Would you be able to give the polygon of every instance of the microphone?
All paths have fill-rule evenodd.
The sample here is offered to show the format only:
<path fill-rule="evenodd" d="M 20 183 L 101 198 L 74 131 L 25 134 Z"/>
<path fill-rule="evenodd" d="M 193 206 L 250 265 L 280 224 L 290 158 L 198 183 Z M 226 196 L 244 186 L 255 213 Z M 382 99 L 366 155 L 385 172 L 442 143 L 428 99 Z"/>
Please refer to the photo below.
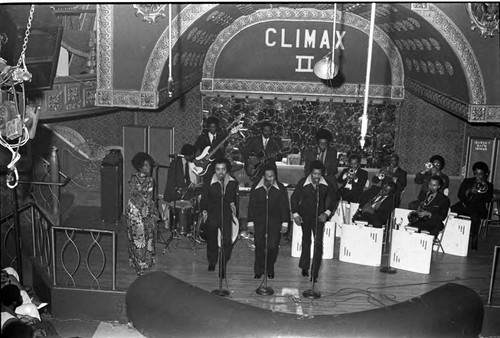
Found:
<path fill-rule="evenodd" d="M 173 158 L 183 158 L 186 156 L 182 154 L 169 154 L 168 157 Z"/>

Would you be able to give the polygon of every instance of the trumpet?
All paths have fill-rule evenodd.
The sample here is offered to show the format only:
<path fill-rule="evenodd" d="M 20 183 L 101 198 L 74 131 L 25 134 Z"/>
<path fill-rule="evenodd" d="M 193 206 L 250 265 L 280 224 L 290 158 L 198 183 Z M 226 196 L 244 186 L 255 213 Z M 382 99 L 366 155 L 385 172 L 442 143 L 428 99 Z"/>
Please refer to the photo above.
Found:
<path fill-rule="evenodd" d="M 350 183 L 351 183 L 357 178 L 355 169 L 351 168 L 350 168 L 347 175 L 347 182 Z"/>
<path fill-rule="evenodd" d="M 475 181 L 474 187 L 477 191 L 477 193 L 482 194 L 487 192 L 488 191 L 488 187 L 487 183 L 483 180 L 480 179 Z"/>
<path fill-rule="evenodd" d="M 384 180 L 386 176 L 392 176 L 392 171 L 391 173 L 392 168 L 389 166 L 385 167 L 382 167 L 377 176 L 379 179 L 380 180 Z"/>
<path fill-rule="evenodd" d="M 428 163 L 425 163 L 425 168 L 428 170 L 432 169 L 434 165 L 430 162 L 426 162 Z"/>

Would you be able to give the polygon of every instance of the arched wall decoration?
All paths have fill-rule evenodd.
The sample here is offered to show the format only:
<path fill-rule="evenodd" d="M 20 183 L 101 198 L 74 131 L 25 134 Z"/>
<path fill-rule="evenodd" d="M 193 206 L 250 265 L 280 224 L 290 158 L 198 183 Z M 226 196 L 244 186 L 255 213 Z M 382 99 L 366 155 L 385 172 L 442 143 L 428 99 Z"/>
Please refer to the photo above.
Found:
<path fill-rule="evenodd" d="M 345 84 L 337 89 L 327 87 L 321 83 L 299 82 L 256 81 L 225 79 L 214 79 L 215 66 L 222 51 L 229 41 L 245 28 L 263 22 L 280 20 L 293 21 L 321 21 L 332 22 L 333 10 L 300 9 L 274 8 L 267 10 L 260 10 L 250 15 L 241 17 L 235 20 L 232 25 L 223 30 L 208 50 L 203 67 L 203 73 L 201 85 L 201 90 L 207 92 L 232 88 L 240 92 L 252 92 L 271 93 L 281 95 L 307 95 L 311 96 L 335 94 L 341 96 L 361 96 L 364 90 L 364 85 L 354 84 Z M 375 27 L 374 40 L 382 49 L 389 61 L 391 68 L 391 87 L 385 86 L 376 86 L 370 87 L 370 96 L 374 97 L 395 99 L 400 100 L 404 98 L 404 69 L 402 59 L 399 51 L 392 41 L 380 28 Z M 337 20 L 343 19 L 342 23 L 358 30 L 368 35 L 369 31 L 369 24 L 368 20 L 348 12 L 339 13 L 337 15 Z"/>
<path fill-rule="evenodd" d="M 112 57 L 113 51 L 112 36 L 113 26 L 112 22 L 113 14 L 113 5 L 97 5 L 97 29 L 99 33 L 97 40 L 98 61 L 97 65 L 98 69 L 97 84 L 97 92 L 96 105 L 111 106 L 112 104 L 113 80 L 113 70 Z"/>
<path fill-rule="evenodd" d="M 167 27 L 160 37 L 155 45 L 147 64 L 141 87 L 141 91 L 157 91 L 160 79 L 169 56 L 168 47 L 169 27 Z M 193 23 L 210 10 L 217 6 L 217 4 L 190 4 L 183 9 L 180 13 L 173 18 L 172 23 L 172 27 L 180 27 L 172 31 L 172 45 L 173 47 L 182 35 Z"/>
<path fill-rule="evenodd" d="M 448 43 L 455 53 L 460 61 L 468 80 L 468 86 L 471 99 L 471 103 L 475 105 L 486 104 L 486 96 L 484 82 L 480 67 L 472 48 L 465 37 L 451 19 L 432 3 L 429 3 L 428 10 L 412 9 L 437 29 Z M 436 102 L 440 106 L 444 105 L 440 102 Z"/>

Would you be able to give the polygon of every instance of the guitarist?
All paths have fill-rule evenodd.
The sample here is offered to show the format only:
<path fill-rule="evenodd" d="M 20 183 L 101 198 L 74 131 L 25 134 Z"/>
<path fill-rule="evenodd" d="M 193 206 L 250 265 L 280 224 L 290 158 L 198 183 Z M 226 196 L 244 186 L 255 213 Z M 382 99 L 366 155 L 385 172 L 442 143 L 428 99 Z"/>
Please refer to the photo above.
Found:
<path fill-rule="evenodd" d="M 206 147 L 210 147 L 210 152 L 216 147 L 225 139 L 226 135 L 224 131 L 219 128 L 219 120 L 216 116 L 211 116 L 207 118 L 207 130 L 200 135 L 197 139 L 195 143 L 196 148 L 198 153 L 202 153 Z M 215 169 L 213 165 L 210 165 L 206 174 L 204 175 L 203 180 L 205 186 L 209 185 L 213 175 L 215 173 Z M 225 146 L 219 149 L 212 157 L 214 159 L 221 158 L 225 156 Z"/>
<path fill-rule="evenodd" d="M 263 121 L 260 126 L 261 135 L 251 138 L 247 143 L 243 149 L 242 154 L 245 161 L 247 172 L 252 171 L 252 163 L 256 164 L 267 156 L 272 156 L 265 161 L 265 162 L 275 167 L 275 162 L 282 160 L 282 155 L 278 153 L 282 148 L 282 143 L 280 139 L 273 136 L 273 127 L 270 121 Z M 259 182 L 263 174 L 261 169 L 262 165 L 259 165 L 259 172 L 252 179 L 253 183 Z"/>

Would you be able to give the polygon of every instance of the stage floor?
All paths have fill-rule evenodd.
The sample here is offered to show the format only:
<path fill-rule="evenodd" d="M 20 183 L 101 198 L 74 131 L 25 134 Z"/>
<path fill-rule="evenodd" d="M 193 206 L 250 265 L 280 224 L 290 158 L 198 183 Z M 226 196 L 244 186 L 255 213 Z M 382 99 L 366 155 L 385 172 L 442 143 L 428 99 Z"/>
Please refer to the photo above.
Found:
<path fill-rule="evenodd" d="M 274 290 L 274 296 L 261 296 L 254 293 L 261 281 L 253 279 L 254 252 L 251 240 L 240 240 L 236 243 L 232 257 L 228 264 L 227 278 L 222 286 L 229 290 L 231 299 L 247 304 L 276 311 L 304 315 L 337 314 L 369 310 L 401 302 L 420 295 L 449 282 L 465 285 L 475 290 L 486 303 L 489 286 L 494 245 L 500 243 L 500 228 L 492 228 L 486 239 L 480 239 L 478 252 L 469 252 L 468 257 L 460 257 L 441 253 L 433 256 L 430 275 L 422 274 L 399 270 L 394 274 L 381 273 L 379 268 L 342 262 L 338 258 L 339 239 L 336 239 L 334 258 L 330 260 L 323 260 L 318 281 L 315 286 L 321 293 L 321 298 L 313 300 L 302 297 L 302 292 L 311 287 L 310 279 L 301 276 L 301 271 L 298 267 L 298 258 L 291 257 L 291 242 L 282 238 L 279 256 L 275 269 L 275 278 L 267 282 Z M 206 247 L 205 243 L 195 243 L 182 235 L 179 240 L 173 240 L 163 255 L 164 245 L 157 243 L 156 248 L 156 264 L 150 271 L 164 271 L 186 282 L 208 291 L 218 288 L 219 282 L 217 271 L 207 272 Z M 138 276 L 128 264 L 128 244 L 126 236 L 126 224 L 123 218 L 120 222 L 111 224 L 100 222 L 100 208 L 80 207 L 74 209 L 62 223 L 67 226 L 100 229 L 112 229 L 117 231 L 117 289 L 125 291 Z M 493 300 L 500 304 L 500 277 L 498 277 Z M 77 279 L 78 285 L 85 285 L 85 277 Z M 382 258 L 382 265 L 386 265 L 388 257 L 386 253 Z M 171 234 L 167 231 L 163 231 L 163 237 L 167 240 Z M 104 285 L 109 279 L 108 274 L 103 274 Z"/>

